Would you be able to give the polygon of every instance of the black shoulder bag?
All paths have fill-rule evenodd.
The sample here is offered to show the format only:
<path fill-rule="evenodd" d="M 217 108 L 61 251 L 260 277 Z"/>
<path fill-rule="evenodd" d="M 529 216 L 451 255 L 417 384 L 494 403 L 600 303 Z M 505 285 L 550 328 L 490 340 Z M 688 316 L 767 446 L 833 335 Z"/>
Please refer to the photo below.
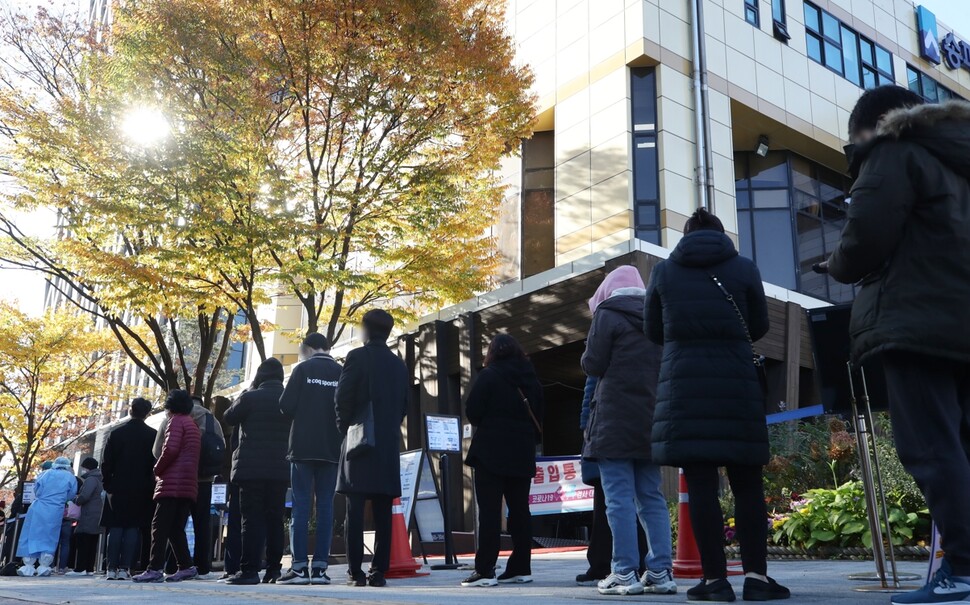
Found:
<path fill-rule="evenodd" d="M 720 290 L 726 299 L 732 306 L 736 313 L 746 338 L 751 348 L 752 359 L 761 387 L 764 400 L 765 410 L 769 410 L 767 396 L 768 391 L 767 384 L 767 377 L 765 365 L 766 358 L 762 355 L 756 352 L 752 338 L 746 321 L 733 296 L 723 285 L 717 276 L 711 273 L 710 277 L 715 284 Z"/>
<path fill-rule="evenodd" d="M 359 420 L 349 427 L 346 437 L 346 459 L 360 458 L 375 449 L 376 443 L 372 385 L 373 371 L 370 352 L 365 350 L 367 354 L 368 366 L 367 370 L 368 392 L 367 401 L 363 409 L 358 415 Z"/>

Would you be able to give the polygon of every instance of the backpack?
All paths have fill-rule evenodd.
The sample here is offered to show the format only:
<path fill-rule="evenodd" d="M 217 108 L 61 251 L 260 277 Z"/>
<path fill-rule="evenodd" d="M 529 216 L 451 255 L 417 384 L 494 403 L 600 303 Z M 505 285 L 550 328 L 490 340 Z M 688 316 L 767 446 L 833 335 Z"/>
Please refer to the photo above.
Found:
<path fill-rule="evenodd" d="M 220 473 L 222 468 L 225 456 L 225 444 L 223 439 L 215 432 L 213 415 L 210 413 L 205 414 L 205 429 L 202 435 L 202 442 L 199 461 L 199 477 L 211 477 Z"/>

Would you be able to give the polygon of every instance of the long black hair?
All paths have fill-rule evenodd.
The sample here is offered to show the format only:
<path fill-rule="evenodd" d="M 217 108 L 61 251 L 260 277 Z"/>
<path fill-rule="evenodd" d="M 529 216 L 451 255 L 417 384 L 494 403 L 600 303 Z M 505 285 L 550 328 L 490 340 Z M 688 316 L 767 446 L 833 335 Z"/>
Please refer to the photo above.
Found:
<path fill-rule="evenodd" d="M 484 362 L 485 368 L 500 360 L 513 359 L 527 360 L 528 358 L 523 348 L 515 338 L 508 334 L 504 333 L 499 333 L 494 337 L 490 343 Z"/>

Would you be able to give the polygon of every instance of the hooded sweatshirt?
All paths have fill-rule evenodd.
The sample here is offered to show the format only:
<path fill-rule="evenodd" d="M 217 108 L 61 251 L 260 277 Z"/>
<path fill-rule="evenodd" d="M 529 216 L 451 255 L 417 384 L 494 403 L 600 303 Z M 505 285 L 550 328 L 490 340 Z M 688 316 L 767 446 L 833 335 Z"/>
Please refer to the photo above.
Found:
<path fill-rule="evenodd" d="M 852 187 L 848 218 L 838 247 L 829 260 L 829 272 L 838 282 L 861 284 L 853 306 L 851 323 L 852 353 L 856 363 L 885 350 L 899 350 L 970 362 L 970 264 L 970 103 L 953 101 L 942 104 L 928 104 L 888 113 L 877 126 L 877 137 L 856 151 L 851 172 L 858 175 Z"/>

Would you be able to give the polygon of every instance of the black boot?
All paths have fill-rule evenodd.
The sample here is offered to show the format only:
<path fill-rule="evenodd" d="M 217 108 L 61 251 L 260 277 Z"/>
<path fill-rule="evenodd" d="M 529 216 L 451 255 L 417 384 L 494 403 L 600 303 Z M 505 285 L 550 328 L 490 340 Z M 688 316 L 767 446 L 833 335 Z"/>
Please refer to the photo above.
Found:
<path fill-rule="evenodd" d="M 725 579 L 721 579 L 711 583 L 703 579 L 701 583 L 687 591 L 688 599 L 690 601 L 727 602 L 732 602 L 736 601 L 736 595 L 730 583 Z"/>

